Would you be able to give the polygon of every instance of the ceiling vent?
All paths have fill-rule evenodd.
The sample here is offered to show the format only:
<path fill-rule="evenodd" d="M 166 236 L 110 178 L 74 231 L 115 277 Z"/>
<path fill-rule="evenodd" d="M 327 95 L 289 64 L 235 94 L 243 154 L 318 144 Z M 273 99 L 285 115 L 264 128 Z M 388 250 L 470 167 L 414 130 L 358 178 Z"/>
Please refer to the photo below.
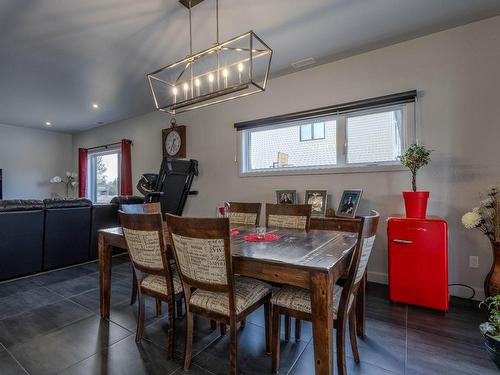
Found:
<path fill-rule="evenodd" d="M 316 60 L 314 58 L 310 57 L 305 59 L 304 59 L 291 63 L 291 65 L 294 69 L 298 69 L 315 64 L 316 62 Z"/>

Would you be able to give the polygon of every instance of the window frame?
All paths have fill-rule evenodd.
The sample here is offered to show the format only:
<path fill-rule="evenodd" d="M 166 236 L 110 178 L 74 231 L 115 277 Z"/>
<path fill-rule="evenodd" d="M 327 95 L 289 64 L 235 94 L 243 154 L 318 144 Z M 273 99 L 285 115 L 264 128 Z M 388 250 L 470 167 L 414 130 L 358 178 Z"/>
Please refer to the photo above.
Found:
<path fill-rule="evenodd" d="M 402 153 L 406 150 L 409 145 L 416 142 L 416 124 L 415 101 L 401 104 L 391 104 L 363 110 L 358 110 L 336 115 L 335 114 L 322 116 L 315 119 L 303 119 L 245 129 L 238 131 L 237 154 L 236 160 L 240 177 L 287 175 L 303 175 L 349 173 L 400 171 L 405 169 L 398 160 L 390 161 L 359 163 L 347 163 L 347 118 L 352 117 L 401 109 L 402 126 L 401 133 Z M 337 125 L 336 135 L 337 139 L 337 150 L 336 165 L 331 164 L 320 166 L 253 169 L 249 166 L 250 133 L 255 132 L 312 123 L 319 119 L 323 122 L 335 120 Z"/>
<path fill-rule="evenodd" d="M 117 154 L 118 158 L 118 166 L 117 170 L 118 174 L 118 192 L 117 196 L 121 194 L 120 190 L 121 186 L 121 164 L 122 160 L 121 149 L 120 147 L 112 147 L 105 150 L 89 152 L 87 158 L 87 186 L 88 198 L 95 204 L 101 204 L 97 202 L 97 184 L 95 180 L 96 172 L 96 168 L 94 158 L 98 156 L 103 156 L 108 155 Z"/>

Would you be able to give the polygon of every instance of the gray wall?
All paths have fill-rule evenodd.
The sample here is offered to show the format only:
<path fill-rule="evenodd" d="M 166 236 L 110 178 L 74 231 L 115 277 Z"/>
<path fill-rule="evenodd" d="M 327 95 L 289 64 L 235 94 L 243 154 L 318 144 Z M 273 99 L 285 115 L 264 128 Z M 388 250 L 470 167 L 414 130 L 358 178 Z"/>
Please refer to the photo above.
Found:
<path fill-rule="evenodd" d="M 54 186 L 48 182 L 55 175 L 63 176 L 71 166 L 72 138 L 70 134 L 5 125 L 0 125 L 0 167 L 3 171 L 3 199 L 41 199 L 50 197 L 53 192 L 64 194 L 64 189 L 60 186 Z"/>
<path fill-rule="evenodd" d="M 459 282 L 473 286 L 481 298 L 483 281 L 493 257 L 488 242 L 480 233 L 463 230 L 460 221 L 461 215 L 477 204 L 480 192 L 499 180 L 500 140 L 500 108 L 498 101 L 500 54 L 500 17 L 495 17 L 292 74 L 271 80 L 266 93 L 179 115 L 178 123 L 188 125 L 188 157 L 200 160 L 200 175 L 194 186 L 201 194 L 189 198 L 185 214 L 213 216 L 216 203 L 221 200 L 274 202 L 274 189 L 295 189 L 301 192 L 309 188 L 326 188 L 330 191 L 331 206 L 336 207 L 343 189 L 360 188 L 364 190 L 363 209 L 373 208 L 379 211 L 382 217 L 379 233 L 369 267 L 369 279 L 387 282 L 386 218 L 390 215 L 405 212 L 401 192 L 410 188 L 410 175 L 405 171 L 298 176 L 262 177 L 239 178 L 236 159 L 237 135 L 233 128 L 234 122 L 247 120 L 414 89 L 418 89 L 422 95 L 417 107 L 420 139 L 425 145 L 434 150 L 432 164 L 422 170 L 418 180 L 420 188 L 431 191 L 429 214 L 444 217 L 449 223 L 449 283 Z M 161 158 L 161 129 L 169 126 L 169 117 L 160 113 L 151 114 L 116 123 L 75 135 L 73 149 L 75 160 L 78 147 L 88 147 L 125 138 L 133 140 L 132 158 L 133 178 L 136 182 L 142 172 L 157 172 Z M 469 255 L 478 255 L 480 267 L 476 270 L 468 267 Z M 452 288 L 452 294 L 467 295 L 468 291 Z"/>

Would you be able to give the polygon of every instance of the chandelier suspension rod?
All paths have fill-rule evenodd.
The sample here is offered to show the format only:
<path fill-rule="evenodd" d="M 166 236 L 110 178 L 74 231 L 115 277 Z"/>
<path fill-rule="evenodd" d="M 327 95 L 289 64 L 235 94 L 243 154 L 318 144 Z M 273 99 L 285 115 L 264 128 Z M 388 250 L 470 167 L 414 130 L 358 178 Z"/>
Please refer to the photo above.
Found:
<path fill-rule="evenodd" d="M 192 40 L 192 13 L 191 9 L 192 7 L 191 0 L 189 0 L 189 30 L 190 48 L 190 53 L 191 57 L 193 55 Z"/>
<path fill-rule="evenodd" d="M 218 45 L 220 41 L 219 38 L 219 0 L 216 0 L 216 39 Z"/>

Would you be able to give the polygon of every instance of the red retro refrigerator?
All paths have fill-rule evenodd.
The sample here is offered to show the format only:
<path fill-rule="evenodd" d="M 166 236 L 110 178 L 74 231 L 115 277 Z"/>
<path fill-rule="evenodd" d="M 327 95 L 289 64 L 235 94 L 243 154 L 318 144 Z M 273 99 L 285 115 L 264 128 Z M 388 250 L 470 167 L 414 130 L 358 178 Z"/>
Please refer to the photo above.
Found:
<path fill-rule="evenodd" d="M 388 221 L 387 229 L 388 235 L 389 281 L 389 292 L 390 300 L 446 311 L 449 305 L 448 286 L 448 241 L 447 222 L 441 219 L 434 218 L 430 219 L 416 219 L 401 217 L 390 217 Z"/>

